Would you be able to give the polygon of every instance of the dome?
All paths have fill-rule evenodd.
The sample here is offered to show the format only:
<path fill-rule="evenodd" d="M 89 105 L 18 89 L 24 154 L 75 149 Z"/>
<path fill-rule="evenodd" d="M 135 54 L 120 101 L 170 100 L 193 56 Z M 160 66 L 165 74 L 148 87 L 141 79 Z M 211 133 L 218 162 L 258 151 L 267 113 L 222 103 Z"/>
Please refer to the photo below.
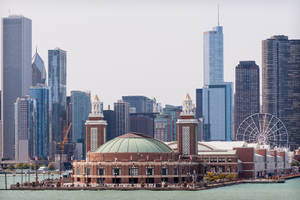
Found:
<path fill-rule="evenodd" d="M 95 152 L 100 153 L 116 153 L 114 152 L 121 153 L 168 153 L 172 151 L 172 149 L 170 148 L 165 144 L 157 140 L 147 136 L 141 134 L 133 133 L 127 133 L 127 134 L 120 136 L 109 141 L 100 146 Z"/>

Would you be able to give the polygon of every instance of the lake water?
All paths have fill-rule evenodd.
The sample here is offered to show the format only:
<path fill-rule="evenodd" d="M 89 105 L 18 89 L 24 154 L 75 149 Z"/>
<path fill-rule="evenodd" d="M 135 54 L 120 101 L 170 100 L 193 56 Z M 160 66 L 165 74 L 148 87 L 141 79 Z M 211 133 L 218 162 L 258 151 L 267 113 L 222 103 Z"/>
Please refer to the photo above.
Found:
<path fill-rule="evenodd" d="M 282 184 L 242 184 L 200 191 L 141 191 L 143 190 L 135 191 L 115 191 L 111 190 L 103 191 L 3 191 L 5 190 L 0 191 L 0 200 L 66 200 L 64 199 L 73 200 L 105 200 L 107 199 L 118 200 L 122 199 L 127 200 L 139 199 L 146 200 L 175 200 L 179 199 L 190 200 L 198 199 L 205 200 L 278 200 L 300 200 L 300 178 L 298 178 L 289 180 Z M 4 176 L 0 176 L 0 184 L 4 184 Z"/>

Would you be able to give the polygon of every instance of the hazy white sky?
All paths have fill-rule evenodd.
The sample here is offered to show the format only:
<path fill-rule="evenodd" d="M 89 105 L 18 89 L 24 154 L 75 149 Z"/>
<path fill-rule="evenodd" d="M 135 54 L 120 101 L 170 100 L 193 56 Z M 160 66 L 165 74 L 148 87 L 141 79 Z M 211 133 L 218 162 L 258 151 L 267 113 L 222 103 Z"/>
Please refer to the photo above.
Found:
<path fill-rule="evenodd" d="M 180 105 L 188 91 L 195 102 L 195 89 L 203 86 L 203 33 L 217 25 L 217 4 L 220 4 L 220 23 L 223 27 L 224 35 L 224 53 L 225 81 L 234 81 L 234 69 L 240 60 L 254 60 L 261 67 L 261 41 L 274 35 L 279 34 L 287 35 L 291 39 L 300 39 L 300 0 L 253 0 L 249 1 L 235 0 L 209 0 L 205 1 L 195 0 L 84 0 L 80 1 L 72 0 L 42 0 L 0 0 L 0 16 L 4 17 L 10 14 L 21 14 L 31 19 L 33 23 L 33 54 L 36 46 L 48 70 L 47 50 L 58 47 L 67 51 L 67 87 L 68 93 L 72 90 L 89 90 L 93 94 L 98 94 L 106 109 L 108 104 L 112 104 L 123 95 L 142 95 L 153 97 L 164 104 Z"/>

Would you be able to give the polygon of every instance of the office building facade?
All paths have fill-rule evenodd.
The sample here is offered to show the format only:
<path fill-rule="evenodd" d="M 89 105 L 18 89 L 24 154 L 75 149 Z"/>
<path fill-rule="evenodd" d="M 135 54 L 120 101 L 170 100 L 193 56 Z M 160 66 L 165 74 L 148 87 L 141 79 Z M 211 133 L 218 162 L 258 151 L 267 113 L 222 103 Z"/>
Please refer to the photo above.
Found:
<path fill-rule="evenodd" d="M 104 119 L 107 123 L 107 129 L 106 133 L 107 141 L 108 141 L 116 137 L 116 115 L 115 111 L 109 109 L 111 108 L 109 106 L 108 110 L 105 110 L 103 111 Z"/>
<path fill-rule="evenodd" d="M 90 99 L 91 97 L 89 92 L 77 91 L 71 91 L 71 96 L 72 112 L 72 116 L 68 116 L 73 118 L 72 119 L 72 141 L 74 142 L 78 142 L 85 138 L 85 121 L 88 120 L 88 116 L 91 111 L 91 101 Z"/>
<path fill-rule="evenodd" d="M 1 146 L 3 149 L 3 158 L 14 159 L 15 157 L 15 129 L 14 104 L 17 98 L 29 94 L 29 89 L 32 83 L 32 70 L 31 66 L 32 54 L 32 24 L 31 20 L 25 17 L 12 15 L 13 16 L 6 17 L 2 19 L 2 62 L 2 85 L 3 99 L 2 105 L 3 127 L 3 138 Z"/>
<path fill-rule="evenodd" d="M 53 139 L 56 143 L 62 139 L 63 124 L 66 117 L 66 90 L 67 62 L 66 51 L 57 48 L 53 50 L 48 50 L 48 85 L 50 89 L 50 96 L 52 111 L 52 129 Z"/>
<path fill-rule="evenodd" d="M 235 85 L 234 108 L 234 133 L 236 136 L 239 125 L 243 122 L 243 120 L 252 114 L 260 112 L 260 100 L 259 67 L 254 61 L 240 61 L 239 65 L 236 66 L 235 71 Z"/>
<path fill-rule="evenodd" d="M 121 100 L 117 101 L 119 102 L 114 103 L 114 109 L 116 117 L 116 136 L 119 136 L 129 132 L 130 128 L 129 113 L 130 104 L 128 102 Z"/>
<path fill-rule="evenodd" d="M 128 102 L 130 105 L 130 107 L 134 107 L 136 113 L 153 113 L 153 107 L 154 101 L 151 99 L 147 97 L 143 96 L 124 96 L 123 95 L 122 100 Z"/>
<path fill-rule="evenodd" d="M 210 85 L 207 87 L 200 89 L 196 89 L 196 107 L 197 119 L 203 118 L 203 139 L 206 141 L 232 141 L 232 82 L 227 82 L 229 83 L 224 82 L 223 84 Z"/>
<path fill-rule="evenodd" d="M 262 112 L 273 114 L 282 120 L 286 127 L 289 135 L 289 144 L 291 149 L 297 149 L 300 145 L 300 132 L 299 134 L 300 126 L 300 84 L 300 40 L 289 40 L 287 36 L 282 35 L 278 35 L 262 41 Z"/>
<path fill-rule="evenodd" d="M 154 136 L 154 121 L 156 114 L 154 113 L 131 113 L 130 116 L 130 132 L 136 132 L 141 133 L 145 135 L 153 138 Z"/>
<path fill-rule="evenodd" d="M 224 81 L 224 77 L 223 58 L 223 27 L 221 26 L 216 26 L 210 31 L 204 32 L 204 41 L 203 39 L 204 45 L 203 57 L 204 61 L 204 85 L 209 85 L 221 83 Z"/>
<path fill-rule="evenodd" d="M 51 153 L 52 149 L 49 148 L 51 148 L 51 144 L 50 143 L 52 138 L 52 134 L 50 128 L 51 123 L 50 118 L 51 109 L 49 101 L 50 95 L 50 91 L 48 87 L 43 85 L 38 85 L 30 88 L 30 96 L 35 99 L 36 103 L 37 111 L 37 123 L 36 144 L 36 154 L 37 158 L 42 159 L 46 159 Z"/>
<path fill-rule="evenodd" d="M 18 97 L 15 103 L 15 121 L 14 119 L 15 125 L 15 160 L 19 162 L 24 162 L 28 161 L 36 156 L 37 150 L 37 115 L 37 105 L 35 100 L 29 96 L 22 97 Z"/>
<path fill-rule="evenodd" d="M 38 84 L 45 84 L 46 82 L 46 70 L 44 65 L 44 61 L 43 60 L 38 53 L 36 49 L 36 52 L 32 60 L 32 86 L 36 86 Z"/>

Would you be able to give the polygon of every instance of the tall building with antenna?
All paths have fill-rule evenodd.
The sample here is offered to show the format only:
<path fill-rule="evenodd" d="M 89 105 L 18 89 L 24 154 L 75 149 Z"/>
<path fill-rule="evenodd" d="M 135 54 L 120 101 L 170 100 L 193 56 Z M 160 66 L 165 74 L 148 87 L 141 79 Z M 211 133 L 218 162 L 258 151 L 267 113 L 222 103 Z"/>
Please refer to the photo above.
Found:
<path fill-rule="evenodd" d="M 218 10 L 218 25 L 211 30 L 206 32 L 204 32 L 204 56 L 203 54 L 204 62 L 204 85 L 209 85 L 214 84 L 223 83 L 224 79 L 223 55 L 223 28 L 219 23 L 219 7 Z"/>

